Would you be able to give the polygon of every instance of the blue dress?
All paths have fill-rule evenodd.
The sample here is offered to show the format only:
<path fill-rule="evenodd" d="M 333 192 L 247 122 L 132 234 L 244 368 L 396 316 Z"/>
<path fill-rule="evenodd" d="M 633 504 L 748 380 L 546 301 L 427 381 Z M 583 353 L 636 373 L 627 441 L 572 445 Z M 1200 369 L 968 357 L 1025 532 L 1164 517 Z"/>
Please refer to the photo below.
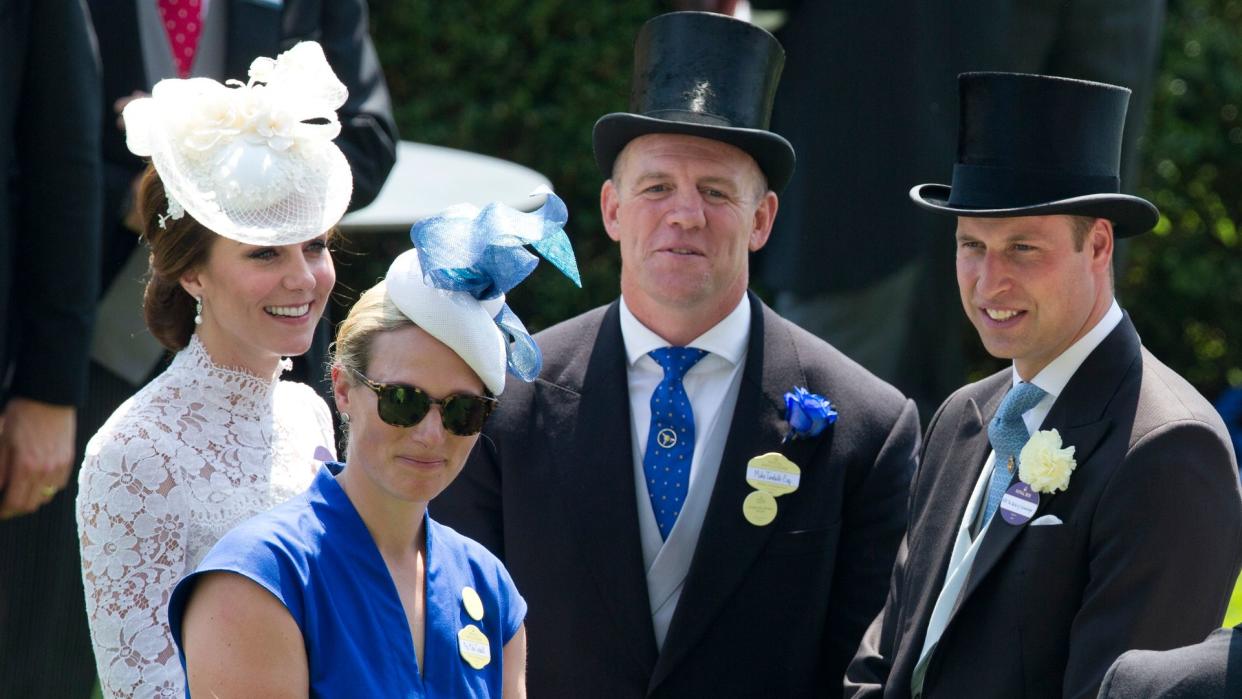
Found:
<path fill-rule="evenodd" d="M 411 634 L 395 584 L 365 524 L 334 477 L 343 465 L 329 462 L 306 492 L 270 511 L 251 518 L 222 537 L 199 566 L 176 586 L 169 605 L 170 626 L 184 667 L 181 628 L 186 601 L 198 577 L 209 572 L 227 571 L 243 575 L 267 589 L 284 604 L 302 631 L 308 659 L 311 697 L 500 697 L 502 684 L 502 649 L 523 623 L 527 607 L 502 564 L 486 548 L 425 516 L 426 548 L 426 603 L 424 671 L 419 674 Z M 458 633 L 472 624 L 486 636 L 491 660 L 480 670 L 469 665 L 460 652 Z M 475 589 L 484 607 L 481 621 L 470 616 L 463 602 L 463 587 Z"/>

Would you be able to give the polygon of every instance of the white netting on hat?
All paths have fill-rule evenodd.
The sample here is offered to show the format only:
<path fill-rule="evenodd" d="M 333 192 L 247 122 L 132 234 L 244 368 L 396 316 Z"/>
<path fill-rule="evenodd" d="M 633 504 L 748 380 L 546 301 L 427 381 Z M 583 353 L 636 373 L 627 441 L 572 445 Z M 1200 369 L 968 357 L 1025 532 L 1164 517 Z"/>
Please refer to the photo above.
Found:
<path fill-rule="evenodd" d="M 213 232 L 247 244 L 278 245 L 301 242 L 324 232 L 342 218 L 352 193 L 352 177 L 347 161 L 333 141 L 341 129 L 335 113 L 348 96 L 345 86 L 335 77 L 317 42 L 302 42 L 274 59 L 260 58 L 251 63 L 249 84 L 232 81 L 226 86 L 209 79 L 165 80 L 156 84 L 151 97 L 131 102 L 124 111 L 130 151 L 151 158 L 170 198 L 169 215 L 178 217 L 177 204 Z"/>

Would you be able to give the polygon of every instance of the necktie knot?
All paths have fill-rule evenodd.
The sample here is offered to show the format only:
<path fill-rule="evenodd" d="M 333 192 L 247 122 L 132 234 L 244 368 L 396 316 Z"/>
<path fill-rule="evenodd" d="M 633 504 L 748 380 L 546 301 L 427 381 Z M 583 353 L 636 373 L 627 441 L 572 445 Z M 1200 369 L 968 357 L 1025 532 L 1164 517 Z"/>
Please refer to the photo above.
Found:
<path fill-rule="evenodd" d="M 1005 397 L 996 415 L 996 421 L 1008 421 L 1021 418 L 1021 415 L 1033 408 L 1047 395 L 1045 391 L 1032 383 L 1020 382 L 1012 387 Z"/>
<path fill-rule="evenodd" d="M 666 347 L 653 350 L 648 353 L 661 367 L 664 372 L 664 381 L 680 381 L 690 369 L 707 354 L 706 350 L 687 347 Z"/>

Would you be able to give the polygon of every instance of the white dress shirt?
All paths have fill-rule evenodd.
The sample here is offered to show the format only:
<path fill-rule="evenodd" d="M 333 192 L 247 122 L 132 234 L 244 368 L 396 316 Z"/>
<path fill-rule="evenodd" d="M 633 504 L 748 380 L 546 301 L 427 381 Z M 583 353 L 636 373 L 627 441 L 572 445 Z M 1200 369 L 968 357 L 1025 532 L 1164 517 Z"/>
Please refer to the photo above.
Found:
<path fill-rule="evenodd" d="M 737 399 L 750 331 L 751 307 L 745 294 L 730 315 L 686 346 L 706 350 L 707 354 L 687 372 L 682 381 L 693 410 L 696 437 L 686 499 L 667 540 L 662 540 L 650 502 L 643 465 L 651 416 L 650 398 L 663 377 L 663 369 L 647 353 L 671 344 L 642 324 L 629 309 L 622 296 L 620 307 L 620 324 L 627 357 L 627 373 L 632 421 L 631 428 L 634 478 L 641 541 L 657 647 L 662 647 L 691 561 L 716 478 Z"/>
<path fill-rule="evenodd" d="M 970 500 L 963 514 L 944 583 L 933 609 L 920 658 L 920 665 L 939 640 L 960 595 L 972 567 L 981 542 L 988 529 L 999 517 L 995 515 L 973 540 L 970 534 L 971 526 L 979 514 L 995 464 L 995 452 L 991 451 L 976 483 Z M 1034 434 L 1042 424 L 1057 399 L 1085 359 L 1119 324 L 1123 316 L 1115 299 L 1105 315 L 1093 328 L 1040 371 L 1030 382 L 1048 394 L 1022 416 L 1030 434 Z M 1012 385 L 1021 381 L 1016 368 L 1012 368 Z"/>

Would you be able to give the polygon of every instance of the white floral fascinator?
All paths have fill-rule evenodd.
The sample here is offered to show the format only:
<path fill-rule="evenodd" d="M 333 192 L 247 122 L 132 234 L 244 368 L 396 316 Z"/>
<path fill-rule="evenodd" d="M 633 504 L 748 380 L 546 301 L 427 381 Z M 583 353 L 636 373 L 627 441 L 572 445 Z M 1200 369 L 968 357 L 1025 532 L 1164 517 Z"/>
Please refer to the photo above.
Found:
<path fill-rule="evenodd" d="M 341 132 L 336 110 L 346 102 L 347 90 L 331 69 L 318 42 L 301 42 L 274 59 L 259 57 L 250 65 L 248 83 L 230 79 L 225 85 L 209 78 L 167 79 L 155 84 L 151 97 L 134 100 L 124 108 L 128 148 L 137 155 L 150 157 L 169 197 L 168 216 L 175 219 L 187 212 L 215 233 L 240 242 L 257 245 L 281 245 L 298 243 L 322 234 L 342 218 L 352 194 L 352 173 L 340 149 L 331 141 Z"/>

